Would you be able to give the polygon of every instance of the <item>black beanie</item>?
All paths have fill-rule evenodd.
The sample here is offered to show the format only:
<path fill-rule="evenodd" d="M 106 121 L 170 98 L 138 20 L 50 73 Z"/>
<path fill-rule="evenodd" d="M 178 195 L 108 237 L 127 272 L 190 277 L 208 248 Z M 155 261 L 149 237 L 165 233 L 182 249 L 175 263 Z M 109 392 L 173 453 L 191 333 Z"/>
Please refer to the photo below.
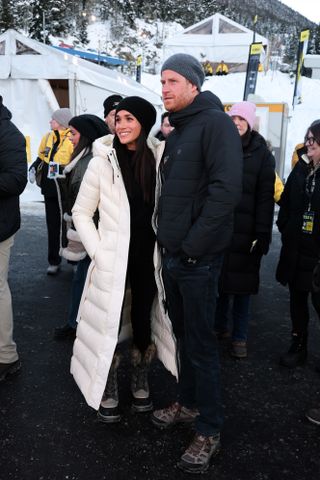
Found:
<path fill-rule="evenodd" d="M 106 98 L 103 103 L 104 111 L 104 117 L 105 119 L 110 112 L 110 111 L 114 110 L 119 103 L 123 98 L 122 96 L 118 95 L 114 94 L 116 95 L 112 95 Z"/>
<path fill-rule="evenodd" d="M 80 134 L 87 138 L 92 142 L 98 138 L 107 135 L 109 132 L 108 127 L 102 119 L 95 115 L 89 114 L 82 114 L 74 117 L 69 121 L 69 125 L 74 127 Z"/>
<path fill-rule="evenodd" d="M 116 108 L 116 112 L 123 110 L 130 112 L 139 122 L 144 129 L 147 137 L 149 135 L 150 131 L 156 120 L 157 115 L 156 110 L 152 104 L 146 100 L 140 97 L 136 96 L 132 96 L 124 99 L 118 104 Z"/>

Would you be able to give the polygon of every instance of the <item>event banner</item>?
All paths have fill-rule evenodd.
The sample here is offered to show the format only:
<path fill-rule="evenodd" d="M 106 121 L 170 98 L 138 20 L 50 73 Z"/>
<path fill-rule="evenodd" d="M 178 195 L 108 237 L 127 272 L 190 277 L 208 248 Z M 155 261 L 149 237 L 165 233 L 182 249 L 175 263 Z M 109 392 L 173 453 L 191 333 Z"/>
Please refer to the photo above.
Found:
<path fill-rule="evenodd" d="M 302 83 L 301 79 L 302 75 L 302 68 L 305 55 L 307 51 L 310 32 L 309 30 L 301 31 L 300 36 L 299 45 L 297 55 L 297 62 L 296 75 L 294 92 L 293 99 L 293 107 L 296 105 L 301 103 L 302 99 Z"/>
<path fill-rule="evenodd" d="M 247 70 L 245 84 L 243 100 L 247 100 L 249 94 L 254 94 L 255 92 L 258 72 L 260 61 L 260 56 L 263 50 L 263 46 L 262 43 L 253 43 L 250 45 L 249 56 L 247 66 Z"/>

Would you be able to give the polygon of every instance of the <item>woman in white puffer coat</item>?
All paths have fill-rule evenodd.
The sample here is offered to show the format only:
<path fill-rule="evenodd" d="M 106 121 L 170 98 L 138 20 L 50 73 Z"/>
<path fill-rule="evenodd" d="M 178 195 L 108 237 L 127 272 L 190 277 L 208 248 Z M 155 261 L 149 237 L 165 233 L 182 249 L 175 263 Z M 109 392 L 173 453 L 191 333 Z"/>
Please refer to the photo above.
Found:
<path fill-rule="evenodd" d="M 110 423 L 119 422 L 117 374 L 120 357 L 116 350 L 120 331 L 122 310 L 127 278 L 131 289 L 131 323 L 133 336 L 131 390 L 133 398 L 132 407 L 134 412 L 146 412 L 152 410 L 147 374 L 151 362 L 155 355 L 157 345 L 158 355 L 168 369 L 176 375 L 175 345 L 171 324 L 164 309 L 164 296 L 160 274 L 159 252 L 155 248 L 155 233 L 150 223 L 158 195 L 156 191 L 156 174 L 165 144 L 148 135 L 156 119 L 156 111 L 150 103 L 139 97 L 127 97 L 119 103 L 116 109 L 116 136 L 108 135 L 97 140 L 93 146 L 94 156 L 85 175 L 75 204 L 72 211 L 74 224 L 84 246 L 92 260 L 88 273 L 78 315 L 78 326 L 71 364 L 71 372 L 90 406 L 98 410 L 98 419 Z M 99 225 L 97 230 L 93 221 L 93 215 L 97 208 L 99 212 Z"/>

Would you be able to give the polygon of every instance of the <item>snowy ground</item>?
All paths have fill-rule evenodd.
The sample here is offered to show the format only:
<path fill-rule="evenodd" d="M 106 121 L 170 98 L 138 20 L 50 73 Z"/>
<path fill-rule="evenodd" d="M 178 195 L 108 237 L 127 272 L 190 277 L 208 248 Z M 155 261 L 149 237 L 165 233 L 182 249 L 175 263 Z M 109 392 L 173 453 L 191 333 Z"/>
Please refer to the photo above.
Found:
<path fill-rule="evenodd" d="M 269 71 L 267 74 L 263 73 L 259 73 L 256 90 L 256 94 L 265 102 L 284 102 L 288 103 L 290 111 L 289 115 L 290 117 L 286 147 L 286 161 L 284 175 L 286 178 L 290 170 L 291 156 L 295 145 L 303 140 L 307 128 L 316 118 L 320 118 L 320 80 L 314 80 L 304 77 L 302 79 L 302 104 L 296 106 L 294 110 L 292 108 L 292 102 L 294 85 L 287 74 Z M 211 91 L 220 97 L 221 101 L 225 103 L 241 101 L 243 97 L 245 78 L 245 73 L 237 73 L 222 77 L 212 77 L 206 80 L 203 89 Z M 35 185 L 28 184 L 21 198 L 22 203 L 38 201 L 42 199 L 39 188 Z M 152 75 L 144 73 L 142 76 L 142 83 L 149 88 L 161 95 L 160 75 Z"/>

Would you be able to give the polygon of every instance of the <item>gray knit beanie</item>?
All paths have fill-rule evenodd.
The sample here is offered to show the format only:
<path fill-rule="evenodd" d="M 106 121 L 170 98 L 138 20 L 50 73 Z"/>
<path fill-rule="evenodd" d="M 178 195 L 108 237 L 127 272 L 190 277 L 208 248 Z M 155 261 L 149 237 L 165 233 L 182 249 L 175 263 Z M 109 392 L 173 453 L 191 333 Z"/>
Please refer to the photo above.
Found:
<path fill-rule="evenodd" d="M 188 54 L 180 53 L 173 55 L 166 60 L 163 65 L 161 69 L 161 73 L 165 70 L 171 70 L 181 75 L 191 82 L 200 91 L 205 78 L 205 75 L 202 66 L 198 60 L 194 57 Z"/>
<path fill-rule="evenodd" d="M 63 127 L 68 128 L 69 121 L 70 121 L 73 115 L 72 114 L 70 109 L 68 108 L 62 108 L 53 112 L 52 117 L 52 119 L 56 121 L 57 123 Z"/>

